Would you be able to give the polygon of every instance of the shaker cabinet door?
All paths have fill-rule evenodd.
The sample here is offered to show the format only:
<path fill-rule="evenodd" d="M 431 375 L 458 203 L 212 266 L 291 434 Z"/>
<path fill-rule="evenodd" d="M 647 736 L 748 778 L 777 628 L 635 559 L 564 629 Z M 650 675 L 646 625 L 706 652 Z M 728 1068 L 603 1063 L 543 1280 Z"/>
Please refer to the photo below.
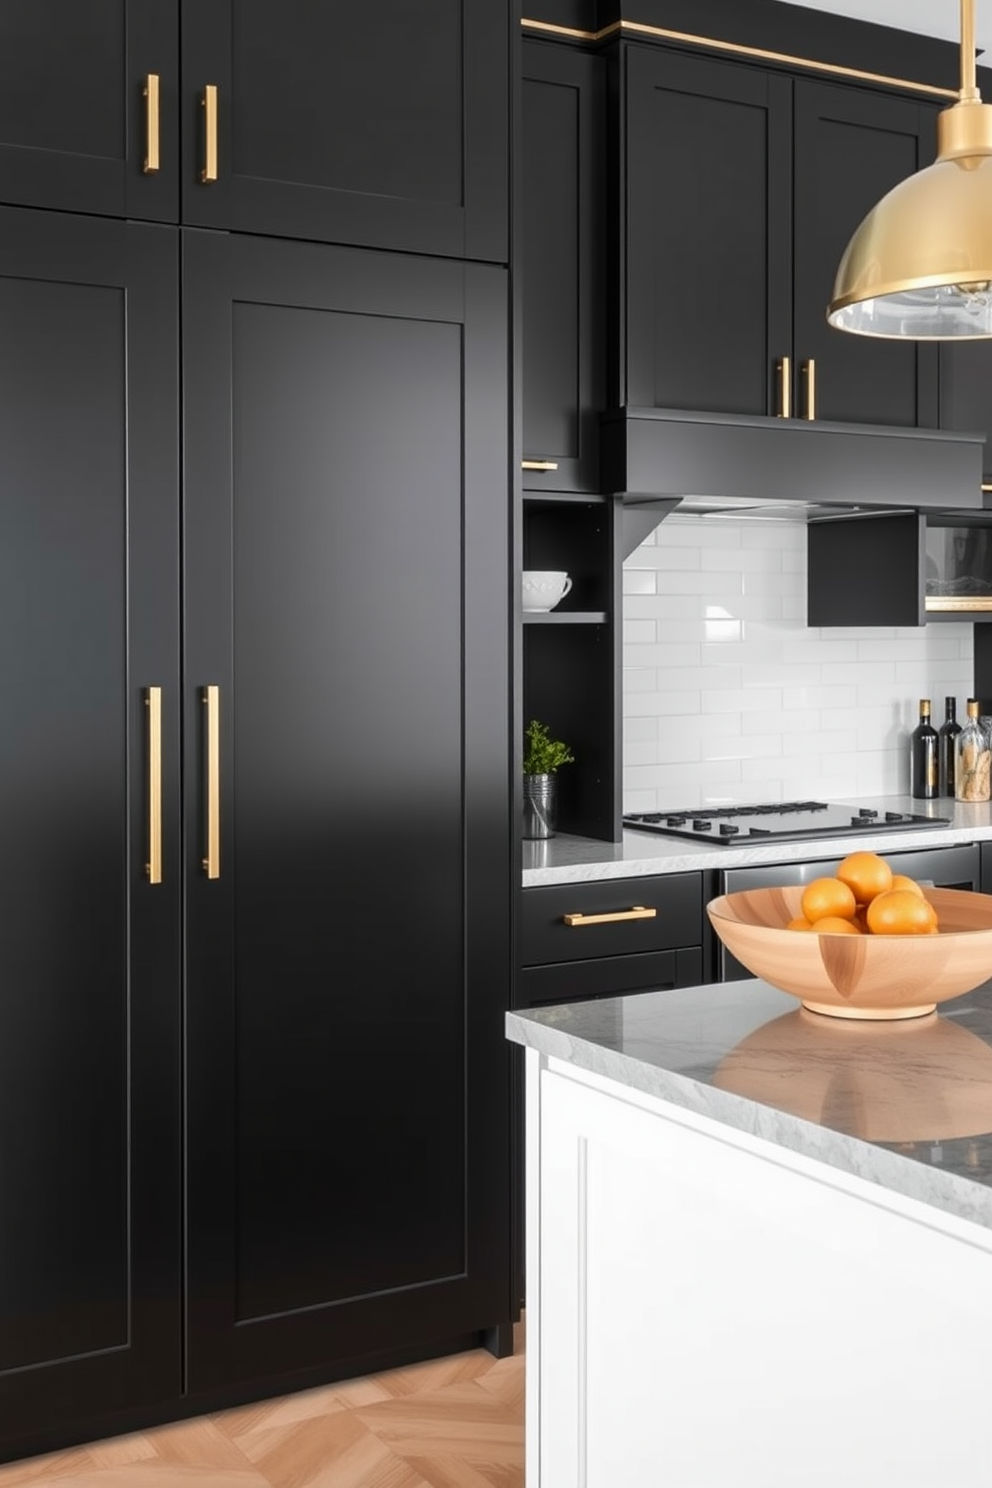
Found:
<path fill-rule="evenodd" d="M 931 108 L 903 98 L 801 79 L 795 82 L 795 352 L 797 363 L 797 415 L 804 417 L 810 413 L 808 383 L 803 374 L 812 359 L 815 364 L 815 417 L 827 420 L 924 427 L 937 426 L 936 348 L 920 343 L 901 343 L 839 332 L 825 320 L 835 274 L 848 241 L 866 214 L 890 189 L 928 163 L 935 142 Z"/>
<path fill-rule="evenodd" d="M 176 0 L 5 0 L 0 7 L 0 202 L 89 213 L 176 222 L 178 207 L 178 17 Z"/>
<path fill-rule="evenodd" d="M 379 0 L 377 4 L 316 4 L 311 0 L 182 0 L 184 176 L 183 221 L 189 224 L 458 257 L 507 261 L 508 76 L 511 12 L 500 0 Z"/>
<path fill-rule="evenodd" d="M 523 136 L 522 315 L 523 487 L 532 490 L 595 492 L 599 491 L 598 427 L 606 396 L 606 258 L 605 167 L 606 163 L 605 58 L 530 39 L 523 44 L 522 132 Z"/>
<path fill-rule="evenodd" d="M 4 1008 L 0 1061 L 2 1263 L 0 1275 L 0 1454 L 20 1455 L 121 1412 L 179 1398 L 181 1388 L 180 871 L 178 785 L 177 243 L 175 229 L 4 208 L 0 212 L 0 648 L 2 797 L 0 981 Z M 153 783 L 150 764 L 160 743 L 161 774 Z M 152 687 L 161 713 L 145 703 Z"/>
<path fill-rule="evenodd" d="M 185 246 L 186 736 L 187 817 L 188 1360 L 191 1391 L 364 1357 L 488 1327 L 509 1317 L 507 1263 L 508 1064 L 501 1023 L 508 996 L 507 488 L 506 285 L 502 269 L 191 230 Z"/>
<path fill-rule="evenodd" d="M 789 290 L 791 269 L 790 80 L 755 68 L 695 58 L 646 46 L 629 46 L 626 52 L 627 140 L 626 215 L 625 364 L 621 371 L 620 405 L 763 414 L 779 412 L 778 360 L 789 355 L 793 336 Z"/>

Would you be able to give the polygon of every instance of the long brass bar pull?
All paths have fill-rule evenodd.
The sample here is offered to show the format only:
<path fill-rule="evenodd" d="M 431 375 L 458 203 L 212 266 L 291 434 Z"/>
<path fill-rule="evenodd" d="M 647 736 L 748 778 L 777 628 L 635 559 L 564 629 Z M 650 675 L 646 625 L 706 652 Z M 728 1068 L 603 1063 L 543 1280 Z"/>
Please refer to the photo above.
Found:
<path fill-rule="evenodd" d="M 150 885 L 162 884 L 162 738 L 161 715 L 162 689 L 156 685 L 145 689 L 145 703 L 147 711 L 148 765 L 148 859 L 145 865 L 146 876 Z"/>
<path fill-rule="evenodd" d="M 206 85 L 201 96 L 201 106 L 204 111 L 204 158 L 199 180 L 206 185 L 218 180 L 218 90 L 217 85 Z"/>
<path fill-rule="evenodd" d="M 526 471 L 557 471 L 559 462 L 546 460 L 523 459 L 521 463 L 521 468 Z"/>
<path fill-rule="evenodd" d="M 160 76 L 150 72 L 146 77 L 143 93 L 145 101 L 146 123 L 146 153 L 143 163 L 143 173 L 150 174 L 158 172 L 160 168 Z"/>
<path fill-rule="evenodd" d="M 657 915 L 657 909 L 653 907 L 634 906 L 629 910 L 601 914 L 587 915 L 581 913 L 565 914 L 563 918 L 565 924 L 574 927 L 579 927 L 598 924 L 613 923 L 623 921 L 654 919 Z"/>
<path fill-rule="evenodd" d="M 220 688 L 215 685 L 208 685 L 202 689 L 202 700 L 206 709 L 206 855 L 202 860 L 202 867 L 208 879 L 218 879 L 220 874 Z"/>
<path fill-rule="evenodd" d="M 805 385 L 805 411 L 804 416 L 806 420 L 816 420 L 816 368 L 815 359 L 811 358 L 804 363 L 802 368 Z"/>
<path fill-rule="evenodd" d="M 784 355 L 777 364 L 779 377 L 779 405 L 778 416 L 782 418 L 791 418 L 791 358 Z"/>

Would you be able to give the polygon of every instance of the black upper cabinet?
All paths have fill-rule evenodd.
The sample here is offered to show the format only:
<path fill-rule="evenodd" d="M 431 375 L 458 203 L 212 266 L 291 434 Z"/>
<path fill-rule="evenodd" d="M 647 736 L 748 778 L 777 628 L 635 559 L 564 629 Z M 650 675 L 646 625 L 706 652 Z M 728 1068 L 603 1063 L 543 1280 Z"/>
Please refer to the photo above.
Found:
<path fill-rule="evenodd" d="M 523 485 L 525 490 L 599 492 L 598 421 L 605 404 L 606 364 L 605 321 L 606 216 L 605 212 L 606 100 L 605 57 L 530 39 L 523 44 L 522 133 L 522 323 Z"/>
<path fill-rule="evenodd" d="M 851 235 L 874 205 L 891 189 L 930 161 L 935 143 L 932 107 L 899 97 L 804 79 L 794 83 L 795 193 L 795 248 L 793 278 L 795 356 L 799 359 L 798 416 L 807 415 L 803 368 L 815 361 L 815 415 L 821 419 L 934 428 L 938 425 L 936 348 L 918 343 L 900 343 L 838 332 L 825 320 L 836 271 Z"/>
<path fill-rule="evenodd" d="M 0 1049 L 0 1124 L 5 1134 L 0 1189 L 4 1234 L 0 1289 L 0 1454 L 35 1450 L 46 1432 L 179 1397 L 181 1389 L 181 1155 L 178 532 L 177 481 L 178 260 L 175 228 L 8 208 L 0 211 L 0 437 L 5 455 L 0 527 L 0 661 L 5 701 L 0 727 L 5 792 L 0 857 L 4 926 L 0 949 L 5 1034 Z M 148 688 L 161 689 L 162 789 L 150 798 L 151 709 L 144 702 Z M 161 882 L 147 876 L 152 807 L 162 810 Z"/>
<path fill-rule="evenodd" d="M 935 355 L 932 348 L 888 344 L 834 332 L 824 319 L 837 264 L 850 236 L 871 205 L 933 153 L 932 110 L 901 97 L 786 76 L 756 67 L 631 45 L 626 49 L 626 114 L 627 128 L 625 338 L 619 339 L 619 403 L 635 407 L 659 407 L 916 426 L 937 425 Z"/>
<path fill-rule="evenodd" d="M 992 346 L 986 339 L 943 345 L 940 350 L 940 426 L 944 429 L 983 433 L 986 438 L 983 469 L 987 481 L 992 481 L 992 354 Z"/>
<path fill-rule="evenodd" d="M 507 260 L 508 80 L 510 9 L 500 0 L 384 0 L 374 5 L 323 5 L 297 0 L 182 0 L 183 221 L 203 226 L 493 261 Z M 216 89 L 216 180 L 203 181 L 209 145 L 205 89 Z"/>
<path fill-rule="evenodd" d="M 178 26 L 176 0 L 7 0 L 0 8 L 0 202 L 170 222 L 177 221 L 179 189 L 178 130 Z M 159 168 L 149 170 L 149 113 L 160 134 Z M 145 91 L 149 75 L 158 79 L 158 109 Z"/>
<path fill-rule="evenodd" d="M 622 323 L 627 334 L 618 403 L 636 407 L 662 407 L 758 414 L 774 412 L 775 360 L 790 353 L 792 334 L 789 288 L 791 267 L 790 81 L 755 68 L 694 58 L 653 48 L 632 46 L 626 49 L 626 279 Z"/>
<path fill-rule="evenodd" d="M 508 1318 L 508 1057 L 501 1031 L 509 984 L 508 605 L 507 274 L 498 267 L 188 230 L 184 264 L 188 1150 L 188 1368 L 192 1392 L 411 1347 L 489 1327 Z M 219 688 L 219 876 L 204 873 L 211 785 L 204 687 Z"/>

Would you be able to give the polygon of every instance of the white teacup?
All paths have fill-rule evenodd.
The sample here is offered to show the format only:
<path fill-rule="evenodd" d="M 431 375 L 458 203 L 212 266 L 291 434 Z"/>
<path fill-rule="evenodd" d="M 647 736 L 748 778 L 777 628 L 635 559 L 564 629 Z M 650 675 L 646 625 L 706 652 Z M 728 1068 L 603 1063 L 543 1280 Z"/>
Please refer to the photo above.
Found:
<path fill-rule="evenodd" d="M 551 611 L 572 589 L 572 581 L 567 572 L 553 571 L 524 571 L 522 577 L 522 607 L 524 612 L 541 613 Z"/>

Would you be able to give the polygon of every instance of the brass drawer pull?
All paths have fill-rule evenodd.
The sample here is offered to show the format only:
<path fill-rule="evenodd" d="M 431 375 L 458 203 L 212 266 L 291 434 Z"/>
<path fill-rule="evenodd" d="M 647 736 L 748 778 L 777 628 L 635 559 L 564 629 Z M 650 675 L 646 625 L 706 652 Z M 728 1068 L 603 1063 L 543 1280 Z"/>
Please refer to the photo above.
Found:
<path fill-rule="evenodd" d="M 145 704 L 148 710 L 148 803 L 149 807 L 148 830 L 148 860 L 145 866 L 146 875 L 150 885 L 162 884 L 162 736 L 161 715 L 162 689 L 158 686 L 151 686 L 145 690 Z"/>
<path fill-rule="evenodd" d="M 556 471 L 558 468 L 558 461 L 523 459 L 521 463 L 521 468 L 526 471 Z"/>
<path fill-rule="evenodd" d="M 218 879 L 220 874 L 220 690 L 218 685 L 208 685 L 202 689 L 201 697 L 207 711 L 206 716 L 206 855 L 202 860 L 202 867 L 208 879 Z"/>
<path fill-rule="evenodd" d="M 785 418 L 791 417 L 791 361 L 788 356 L 784 356 L 778 361 L 779 385 L 779 404 L 778 417 Z"/>
<path fill-rule="evenodd" d="M 150 72 L 146 77 L 143 93 L 146 103 L 146 153 L 143 163 L 143 173 L 150 174 L 158 172 L 160 168 L 160 75 Z"/>
<path fill-rule="evenodd" d="M 805 418 L 812 421 L 816 419 L 816 370 L 815 359 L 811 358 L 804 363 L 802 371 L 805 383 Z"/>
<path fill-rule="evenodd" d="M 657 915 L 657 909 L 653 907 L 635 906 L 628 910 L 608 913 L 588 915 L 581 913 L 564 914 L 563 919 L 565 924 L 576 927 L 624 921 L 654 919 Z"/>
<path fill-rule="evenodd" d="M 205 184 L 216 182 L 218 178 L 218 90 L 217 85 L 206 85 L 201 96 L 201 106 L 204 111 L 204 159 L 200 174 L 200 181 Z"/>

